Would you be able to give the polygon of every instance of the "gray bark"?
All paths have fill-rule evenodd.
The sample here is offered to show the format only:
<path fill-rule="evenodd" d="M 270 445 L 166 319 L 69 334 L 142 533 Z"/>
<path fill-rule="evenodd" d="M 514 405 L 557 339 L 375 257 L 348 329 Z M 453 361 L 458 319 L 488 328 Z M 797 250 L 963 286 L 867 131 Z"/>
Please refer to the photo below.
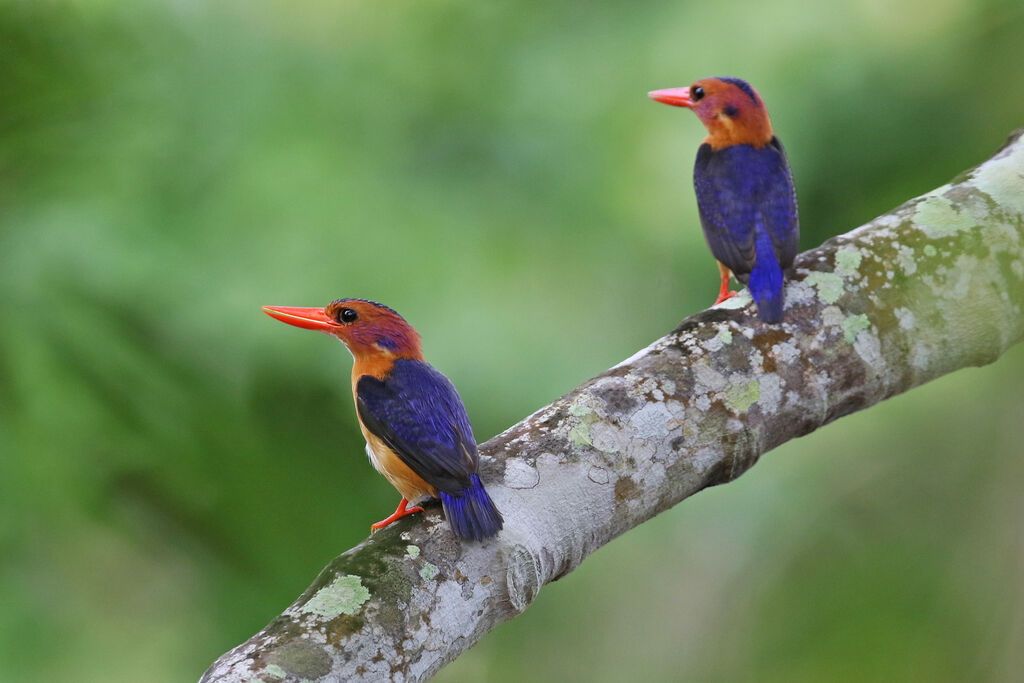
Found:
<path fill-rule="evenodd" d="M 424 680 L 467 649 L 492 628 L 529 607 L 543 585 L 564 576 L 605 543 L 704 488 L 734 480 L 771 448 L 956 369 L 990 363 L 1024 336 L 1024 145 L 1020 130 L 995 157 L 951 182 L 799 257 L 786 290 L 784 323 L 772 327 L 757 321 L 747 293 L 685 320 L 676 330 L 480 446 L 483 477 L 507 524 L 498 537 L 483 543 L 458 542 L 435 506 L 389 527 L 333 560 L 291 606 L 252 638 L 217 659 L 201 681 L 275 681 Z"/>

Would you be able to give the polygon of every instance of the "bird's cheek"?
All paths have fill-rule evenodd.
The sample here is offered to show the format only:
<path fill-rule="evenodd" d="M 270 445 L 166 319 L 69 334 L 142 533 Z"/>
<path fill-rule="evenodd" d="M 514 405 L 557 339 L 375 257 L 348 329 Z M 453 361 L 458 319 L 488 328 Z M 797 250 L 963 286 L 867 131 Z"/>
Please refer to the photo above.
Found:
<path fill-rule="evenodd" d="M 702 105 L 694 110 L 699 119 L 707 126 L 715 125 L 718 121 L 718 117 L 716 113 L 712 108 Z"/>
<path fill-rule="evenodd" d="M 347 330 L 340 329 L 326 331 L 332 336 L 333 336 L 344 344 L 349 351 L 352 352 L 352 342 L 347 333 L 346 335 Z"/>

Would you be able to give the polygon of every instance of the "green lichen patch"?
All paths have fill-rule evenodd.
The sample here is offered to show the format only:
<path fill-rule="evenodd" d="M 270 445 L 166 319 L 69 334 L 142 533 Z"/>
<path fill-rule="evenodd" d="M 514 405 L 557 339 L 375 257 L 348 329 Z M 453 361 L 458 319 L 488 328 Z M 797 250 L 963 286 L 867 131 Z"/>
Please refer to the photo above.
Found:
<path fill-rule="evenodd" d="M 570 442 L 577 447 L 591 446 L 593 445 L 589 434 L 589 425 L 584 423 L 580 423 L 571 428 L 568 435 Z"/>
<path fill-rule="evenodd" d="M 842 296 L 844 289 L 843 279 L 835 273 L 829 272 L 814 271 L 807 276 L 805 281 L 816 288 L 820 299 L 828 304 L 834 304 Z"/>
<path fill-rule="evenodd" d="M 579 422 L 570 428 L 568 436 L 571 443 L 578 447 L 589 446 L 593 445 L 592 439 L 590 435 L 590 427 L 595 423 L 600 421 L 600 417 L 589 404 L 578 401 L 570 407 L 569 411 L 570 415 L 578 418 Z"/>
<path fill-rule="evenodd" d="M 930 257 L 934 257 L 938 253 L 936 247 L 931 244 L 926 244 L 923 249 L 926 256 Z"/>
<path fill-rule="evenodd" d="M 841 326 L 844 332 L 845 340 L 849 343 L 854 343 L 859 332 L 870 327 L 870 322 L 868 318 L 865 314 L 860 314 L 848 317 L 842 322 Z"/>
<path fill-rule="evenodd" d="M 978 168 L 973 178 L 973 184 L 982 192 L 988 195 L 996 204 L 1024 215 L 1024 193 L 1020 192 L 1024 184 L 1024 145 L 1019 142 L 1012 147 L 1009 154 L 993 159 Z"/>
<path fill-rule="evenodd" d="M 592 409 L 588 405 L 580 403 L 574 403 L 569 409 L 570 414 L 576 417 L 582 417 L 591 413 Z"/>
<path fill-rule="evenodd" d="M 370 598 L 370 591 L 362 585 L 361 577 L 353 575 L 344 575 L 336 577 L 333 582 L 318 591 L 301 607 L 301 611 L 318 615 L 327 619 L 333 619 L 342 614 L 353 615 L 357 613 L 362 605 Z"/>
<path fill-rule="evenodd" d="M 415 545 L 406 545 L 406 553 L 409 557 L 414 559 L 420 556 L 420 548 Z"/>
<path fill-rule="evenodd" d="M 731 409 L 740 413 L 746 412 L 751 406 L 758 401 L 760 394 L 760 386 L 758 380 L 752 380 L 742 384 L 734 384 L 726 391 L 726 405 Z"/>
<path fill-rule="evenodd" d="M 855 276 L 863 258 L 861 252 L 855 247 L 848 246 L 839 248 L 835 254 L 836 273 L 846 277 L 850 277 Z"/>
<path fill-rule="evenodd" d="M 438 575 L 438 567 L 429 562 L 425 562 L 419 573 L 420 577 L 425 581 L 433 580 Z"/>
<path fill-rule="evenodd" d="M 718 339 L 724 344 L 730 344 L 732 341 L 732 332 L 727 328 L 721 330 L 717 336 Z"/>
<path fill-rule="evenodd" d="M 976 220 L 967 212 L 961 213 L 950 200 L 942 196 L 931 195 L 926 197 L 916 205 L 914 221 L 923 232 L 930 237 L 935 238 L 951 236 L 961 231 L 968 230 L 976 226 Z"/>
<path fill-rule="evenodd" d="M 277 678 L 286 678 L 288 674 L 283 668 L 276 664 L 268 664 L 260 674 L 265 674 Z"/>

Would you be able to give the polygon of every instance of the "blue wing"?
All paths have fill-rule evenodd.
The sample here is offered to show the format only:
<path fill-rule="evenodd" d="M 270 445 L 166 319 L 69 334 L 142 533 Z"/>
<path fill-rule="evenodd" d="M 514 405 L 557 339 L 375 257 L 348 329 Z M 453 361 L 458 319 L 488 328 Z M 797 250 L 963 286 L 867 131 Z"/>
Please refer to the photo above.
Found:
<path fill-rule="evenodd" d="M 478 470 L 477 447 L 465 409 L 455 388 L 444 375 L 423 361 L 400 359 L 395 362 L 391 373 L 382 380 L 365 374 L 358 380 L 356 390 L 358 414 L 366 428 L 391 448 L 411 470 L 437 489 L 450 493 L 459 493 L 471 485 L 470 476 Z"/>
<path fill-rule="evenodd" d="M 756 258 L 756 234 L 759 226 L 767 232 L 780 266 L 784 269 L 792 264 L 798 249 L 799 231 L 795 190 L 785 153 L 778 139 L 773 137 L 771 144 L 757 149 L 749 145 L 736 145 L 715 151 L 705 142 L 698 151 L 694 174 L 694 182 L 701 221 L 706 239 L 715 258 L 732 270 L 743 283 L 754 267 Z"/>
<path fill-rule="evenodd" d="M 799 220 L 797 200 L 792 175 L 784 149 L 778 138 L 773 136 L 770 147 L 777 151 L 778 157 L 772 163 L 771 180 L 764 196 L 764 210 L 762 215 L 781 267 L 785 270 L 792 265 L 799 249 Z"/>

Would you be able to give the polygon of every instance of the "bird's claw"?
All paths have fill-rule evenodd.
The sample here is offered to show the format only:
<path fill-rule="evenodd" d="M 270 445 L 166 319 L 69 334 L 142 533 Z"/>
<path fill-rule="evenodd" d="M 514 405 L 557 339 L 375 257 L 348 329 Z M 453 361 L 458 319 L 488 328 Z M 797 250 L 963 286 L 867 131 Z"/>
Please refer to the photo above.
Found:
<path fill-rule="evenodd" d="M 407 507 L 407 502 L 404 498 L 394 513 L 385 519 L 371 525 L 371 533 L 375 532 L 408 515 L 419 512 L 423 512 L 424 508 L 420 506 Z"/>
<path fill-rule="evenodd" d="M 719 294 L 713 305 L 717 305 L 733 297 L 737 296 L 740 292 L 732 291 L 726 291 Z"/>

